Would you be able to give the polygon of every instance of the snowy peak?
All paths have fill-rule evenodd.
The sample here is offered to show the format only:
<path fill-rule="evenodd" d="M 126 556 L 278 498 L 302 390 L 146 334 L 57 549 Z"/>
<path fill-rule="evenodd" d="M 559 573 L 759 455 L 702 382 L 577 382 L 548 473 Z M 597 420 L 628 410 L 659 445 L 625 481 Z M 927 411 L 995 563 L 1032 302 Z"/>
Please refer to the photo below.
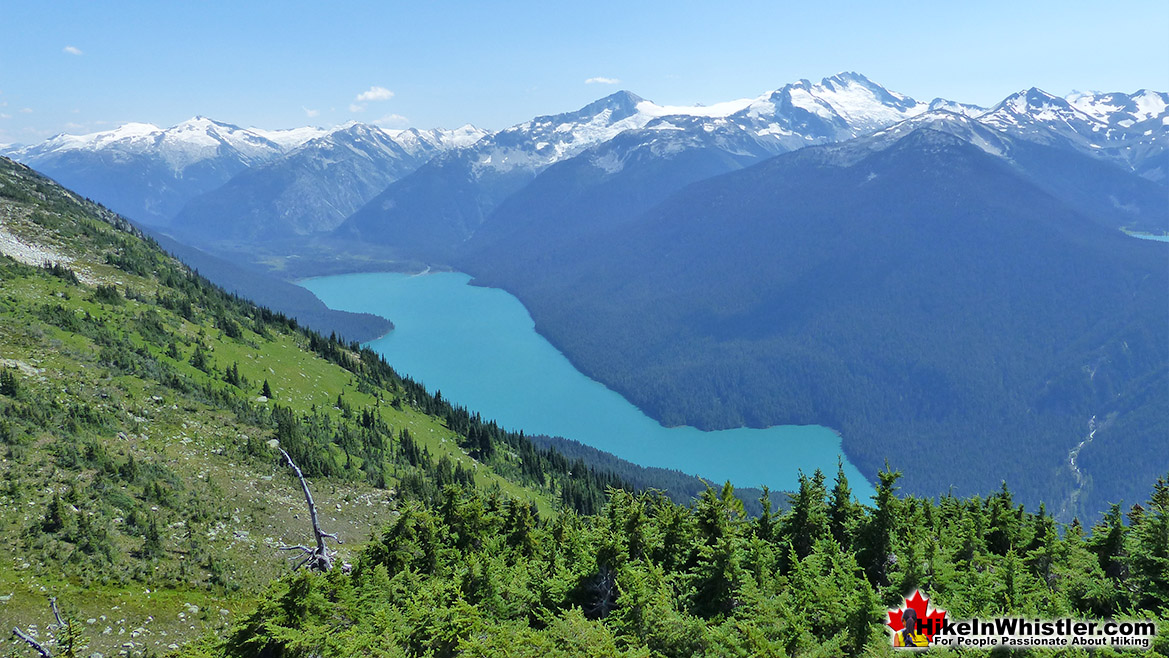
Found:
<path fill-rule="evenodd" d="M 928 111 L 945 111 L 963 115 L 972 118 L 980 116 L 986 113 L 989 109 L 977 105 L 961 103 L 942 98 L 935 98 L 928 104 Z"/>
<path fill-rule="evenodd" d="M 391 144 L 413 158 L 429 157 L 438 152 L 471 145 L 489 133 L 468 124 L 456 130 L 402 131 L 385 131 L 375 126 L 352 122 L 329 129 L 308 127 L 280 130 L 245 128 L 201 116 L 195 116 L 174 126 L 164 129 L 149 123 L 128 123 L 111 130 L 82 135 L 61 134 L 37 144 L 16 149 L 12 152 L 13 158 L 34 166 L 73 153 L 111 154 L 118 160 L 134 157 L 156 159 L 175 172 L 180 172 L 196 164 L 225 158 L 246 167 L 267 163 L 319 140 L 343 132 L 349 140 L 362 139 L 377 142 L 382 149 Z"/>
<path fill-rule="evenodd" d="M 373 144 L 383 151 L 394 151 L 400 158 L 425 161 L 441 152 L 460 148 L 471 145 L 490 133 L 468 124 L 454 130 L 435 129 L 427 130 L 419 130 L 414 128 L 395 130 L 387 130 L 374 125 L 355 122 L 350 122 L 336 128 L 319 138 L 306 143 L 303 148 L 319 148 L 325 145 L 334 145 L 342 142 L 366 144 Z"/>
<path fill-rule="evenodd" d="M 1074 121 L 1093 120 L 1091 117 L 1076 109 L 1064 99 L 1057 97 L 1037 88 L 1032 88 L 1011 94 L 985 115 L 985 119 L 1002 120 L 1009 120 L 1008 117 L 1024 117 L 1030 120 L 1051 121 Z"/>
<path fill-rule="evenodd" d="M 74 152 L 109 152 L 121 157 L 135 156 L 156 157 L 177 172 L 205 160 L 221 157 L 235 158 L 247 165 L 267 161 L 283 152 L 281 145 L 257 133 L 200 116 L 196 116 L 165 130 L 149 123 L 128 123 L 112 130 L 80 135 L 58 135 L 42 143 L 23 148 L 14 154 L 16 158 L 34 166 L 41 161 Z"/>
<path fill-rule="evenodd" d="M 979 118 L 983 123 L 1018 137 L 1047 144 L 1061 142 L 1076 149 L 1087 151 L 1101 148 L 1120 135 L 1109 129 L 1108 125 L 1079 110 L 1066 100 L 1055 96 L 1036 88 L 1032 88 L 1011 95 Z"/>
<path fill-rule="evenodd" d="M 216 121 L 201 116 L 197 116 L 162 132 L 157 142 L 161 154 L 174 169 L 179 170 L 196 163 L 219 155 L 222 148 L 233 151 L 248 165 L 267 161 L 281 154 L 284 150 L 280 145 L 252 132 L 233 125 Z"/>
<path fill-rule="evenodd" d="M 606 141 L 627 130 L 644 127 L 655 115 L 638 110 L 647 101 L 627 91 L 620 91 L 593 102 L 576 111 L 555 115 L 541 116 L 501 131 L 479 141 L 474 145 L 475 159 L 472 168 L 476 175 L 489 170 L 499 173 L 520 169 L 532 172 L 541 170 L 551 164 L 578 154 L 591 146 Z"/>
<path fill-rule="evenodd" d="M 638 105 L 645 100 L 627 90 L 622 90 L 593 102 L 576 112 L 559 116 L 564 121 L 587 121 L 594 117 L 605 115 L 613 121 L 618 121 L 632 116 L 638 113 Z"/>
<path fill-rule="evenodd" d="M 804 79 L 787 85 L 752 102 L 742 110 L 731 116 L 732 120 L 750 127 L 762 139 L 771 140 L 788 150 L 811 144 L 847 139 L 870 133 L 926 111 L 929 106 L 906 96 L 890 91 L 859 74 L 848 72 L 825 78 L 818 85 Z"/>
<path fill-rule="evenodd" d="M 859 110 L 867 106 L 891 108 L 902 113 L 920 112 L 921 104 L 913 99 L 889 90 L 858 73 L 852 72 L 845 72 L 823 79 L 819 85 L 809 90 L 826 100 L 839 111 Z"/>
<path fill-rule="evenodd" d="M 318 156 L 325 152 L 335 152 L 339 149 L 346 149 L 354 153 L 368 155 L 377 151 L 391 157 L 405 158 L 409 156 L 401 146 L 386 132 L 375 126 L 356 122 L 349 122 L 316 139 L 307 142 L 295 151 L 298 156 L 310 153 Z"/>
<path fill-rule="evenodd" d="M 1078 110 L 1107 125 L 1128 129 L 1139 126 L 1151 128 L 1169 124 L 1169 93 L 1141 90 L 1133 94 L 1091 92 L 1087 93 L 1074 92 L 1065 99 Z"/>
<path fill-rule="evenodd" d="M 438 129 L 422 130 L 414 128 L 386 131 L 399 145 L 409 153 L 416 156 L 426 153 L 430 153 L 468 147 L 490 134 L 487 130 L 477 128 L 469 123 L 452 130 Z"/>
<path fill-rule="evenodd" d="M 646 129 L 660 134 L 656 137 L 647 134 L 646 140 L 666 139 L 674 150 L 684 144 L 710 144 L 711 140 L 683 140 L 675 136 L 667 139 L 665 133 L 691 132 L 711 135 L 730 153 L 782 152 L 813 144 L 839 141 L 871 133 L 927 111 L 930 106 L 887 89 L 856 72 L 843 72 L 814 83 L 804 79 L 755 98 L 746 98 L 704 106 L 662 106 L 627 91 L 616 92 L 572 112 L 538 117 L 507 129 L 475 144 L 474 175 L 488 170 L 502 172 L 518 169 L 536 172 L 549 165 L 574 156 L 595 145 L 609 141 L 625 131 Z"/>
<path fill-rule="evenodd" d="M 324 135 L 331 131 L 318 127 L 307 126 L 298 128 L 289 129 L 269 130 L 251 127 L 246 130 L 260 136 L 269 141 L 278 145 L 285 151 L 290 151 L 313 139 Z"/>
<path fill-rule="evenodd" d="M 463 148 L 472 145 L 484 137 L 491 133 L 486 130 L 478 128 L 468 123 L 458 128 L 451 130 L 434 129 L 428 132 L 434 135 L 440 143 L 451 148 Z"/>
<path fill-rule="evenodd" d="M 911 118 L 874 134 L 870 141 L 871 148 L 882 148 L 911 134 L 924 130 L 934 134 L 945 134 L 971 144 L 985 152 L 997 156 L 1009 156 L 1010 138 L 964 113 L 945 110 L 933 110 Z"/>
<path fill-rule="evenodd" d="M 117 145 L 124 148 L 131 148 L 135 147 L 146 148 L 163 132 L 161 128 L 149 123 L 128 123 L 111 130 L 82 135 L 58 134 L 41 143 L 27 146 L 17 151 L 16 159 L 41 155 L 56 152 L 75 150 L 97 150 Z"/>

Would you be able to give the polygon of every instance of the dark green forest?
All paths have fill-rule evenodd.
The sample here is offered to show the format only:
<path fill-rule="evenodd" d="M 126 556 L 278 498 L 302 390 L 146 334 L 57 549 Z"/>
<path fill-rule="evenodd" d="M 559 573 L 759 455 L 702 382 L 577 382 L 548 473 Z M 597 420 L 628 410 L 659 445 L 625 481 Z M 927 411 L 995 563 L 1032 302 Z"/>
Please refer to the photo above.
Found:
<path fill-rule="evenodd" d="M 1117 208 L 1104 220 L 1107 195 L 1086 184 L 1099 162 L 1072 176 L 1082 158 L 1031 145 L 1027 161 L 1066 160 L 1059 174 L 1040 179 L 952 135 L 921 128 L 890 144 L 811 147 L 690 185 L 642 214 L 615 225 L 562 229 L 550 220 L 543 234 L 564 230 L 578 238 L 512 251 L 507 241 L 459 263 L 483 285 L 503 287 L 524 301 L 540 331 L 584 373 L 610 386 L 663 424 L 716 428 L 818 423 L 840 431 L 845 454 L 872 481 L 886 459 L 904 472 L 903 487 L 916 495 L 988 495 L 1004 478 L 1031 508 L 1043 501 L 1058 519 L 1097 518 L 1114 502 L 1133 503 L 1169 465 L 1169 286 L 1165 244 L 1131 238 L 1117 230 L 1129 216 Z M 1147 206 L 1167 219 L 1163 189 Z M 1069 467 L 1069 453 L 1096 432 L 1079 452 L 1076 471 Z M 1105 201 L 1087 206 L 1082 200 L 1094 194 Z"/>
<path fill-rule="evenodd" d="M 256 609 L 224 638 L 206 639 L 198 656 L 833 656 L 882 654 L 891 644 L 884 611 L 901 606 L 903 594 L 919 588 L 956 618 L 1010 615 L 1031 618 L 1157 618 L 1161 629 L 1148 655 L 1166 655 L 1169 643 L 1169 479 L 1159 478 L 1148 501 L 1125 511 L 1116 506 L 1090 532 L 1077 522 L 1061 527 L 1042 509 L 1028 513 L 1005 487 L 987 499 L 946 497 L 938 501 L 897 495 L 898 473 L 885 471 L 872 505 L 855 502 L 842 472 L 830 486 L 820 472 L 804 477 L 787 513 L 748 518 L 729 487 L 708 490 L 691 506 L 679 506 L 660 493 L 613 491 L 605 509 L 591 517 L 569 512 L 552 519 L 536 519 L 526 505 L 450 485 L 435 504 L 410 503 L 364 550 L 351 573 L 299 574 L 274 583 Z"/>

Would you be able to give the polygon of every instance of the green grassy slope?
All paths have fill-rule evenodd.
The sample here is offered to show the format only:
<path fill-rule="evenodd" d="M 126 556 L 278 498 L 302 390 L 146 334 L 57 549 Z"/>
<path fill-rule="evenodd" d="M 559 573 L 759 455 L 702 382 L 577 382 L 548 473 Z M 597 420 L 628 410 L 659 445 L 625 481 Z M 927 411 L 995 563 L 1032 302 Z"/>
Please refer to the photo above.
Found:
<path fill-rule="evenodd" d="M 277 546 L 309 542 L 310 530 L 300 489 L 272 445 L 278 438 L 310 476 L 325 528 L 342 536 L 341 560 L 351 559 L 374 531 L 392 519 L 401 497 L 432 498 L 444 483 L 460 483 L 527 502 L 545 518 L 565 505 L 594 505 L 614 481 L 573 465 L 430 395 L 410 380 L 402 380 L 373 354 L 303 330 L 292 321 L 228 296 L 167 256 L 113 213 L 76 197 L 21 165 L 0 159 L 0 246 L 0 344 L 0 542 L 12 548 L 0 563 L 0 619 L 6 629 L 49 623 L 48 595 L 58 596 L 69 614 L 83 621 L 92 652 L 163 650 L 228 622 L 267 582 L 289 570 Z M 266 380 L 274 399 L 259 395 Z"/>

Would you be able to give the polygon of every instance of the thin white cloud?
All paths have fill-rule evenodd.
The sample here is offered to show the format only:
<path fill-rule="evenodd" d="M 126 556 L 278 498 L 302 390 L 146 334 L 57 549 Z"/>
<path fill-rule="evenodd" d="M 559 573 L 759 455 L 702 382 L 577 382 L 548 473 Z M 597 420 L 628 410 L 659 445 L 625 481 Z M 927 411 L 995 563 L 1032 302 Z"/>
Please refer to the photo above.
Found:
<path fill-rule="evenodd" d="M 83 55 L 83 51 L 76 47 L 71 45 L 68 45 L 63 48 L 63 52 L 69 54 L 77 56 Z"/>
<path fill-rule="evenodd" d="M 4 113 L 0 113 L 0 119 L 8 119 L 12 118 L 11 115 Z"/>
<path fill-rule="evenodd" d="M 20 109 L 20 112 L 25 114 L 29 114 L 33 113 L 33 112 L 32 108 L 27 107 Z"/>
<path fill-rule="evenodd" d="M 354 103 L 349 105 L 349 111 L 354 113 L 363 112 L 365 109 L 365 105 L 361 104 Z"/>
<path fill-rule="evenodd" d="M 609 85 L 618 84 L 621 82 L 620 79 L 615 78 L 603 77 L 593 77 L 585 80 L 585 84 L 604 84 Z"/>
<path fill-rule="evenodd" d="M 384 128 L 401 128 L 409 125 L 409 120 L 408 118 L 398 114 L 388 114 L 372 122 L 372 123 Z"/>
<path fill-rule="evenodd" d="M 361 93 L 355 98 L 355 102 L 362 103 L 376 101 L 384 101 L 389 100 L 395 95 L 392 91 L 383 87 L 377 86 L 371 86 L 369 90 Z"/>
<path fill-rule="evenodd" d="M 312 118 L 317 117 L 320 113 L 320 111 L 315 109 L 311 109 L 301 106 L 307 117 Z"/>

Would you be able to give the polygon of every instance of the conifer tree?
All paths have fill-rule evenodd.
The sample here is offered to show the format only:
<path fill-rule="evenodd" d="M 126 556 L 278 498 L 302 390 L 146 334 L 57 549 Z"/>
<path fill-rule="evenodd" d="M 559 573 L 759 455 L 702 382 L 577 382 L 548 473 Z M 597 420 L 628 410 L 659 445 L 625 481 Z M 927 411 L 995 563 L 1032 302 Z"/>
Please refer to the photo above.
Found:
<path fill-rule="evenodd" d="M 852 544 L 852 538 L 860 511 L 857 504 L 852 500 L 852 493 L 845 474 L 842 461 L 838 458 L 838 470 L 829 502 L 828 513 L 829 528 L 832 536 L 843 548 L 848 549 Z"/>
<path fill-rule="evenodd" d="M 15 397 L 19 394 L 19 383 L 13 371 L 9 367 L 0 368 L 0 395 Z"/>
<path fill-rule="evenodd" d="M 780 535 L 790 543 L 796 554 L 801 560 L 811 553 L 814 543 L 830 535 L 828 512 L 825 501 L 824 475 L 818 468 L 810 479 L 801 472 L 799 476 L 799 490 L 792 498 L 792 506 L 781 522 Z"/>
<path fill-rule="evenodd" d="M 1157 479 L 1147 509 L 1141 513 L 1139 523 L 1135 523 L 1129 537 L 1134 549 L 1129 554 L 1129 562 L 1135 590 L 1138 598 L 1137 604 L 1146 609 L 1160 612 L 1164 616 L 1169 616 L 1169 476 Z"/>
<path fill-rule="evenodd" d="M 894 556 L 892 552 L 892 538 L 896 523 L 896 510 L 898 502 L 895 496 L 896 484 L 901 475 L 900 471 L 890 471 L 887 464 L 886 469 L 878 473 L 879 481 L 875 497 L 876 509 L 867 519 L 858 548 L 858 558 L 871 583 L 879 587 L 889 584 L 887 570 Z"/>

